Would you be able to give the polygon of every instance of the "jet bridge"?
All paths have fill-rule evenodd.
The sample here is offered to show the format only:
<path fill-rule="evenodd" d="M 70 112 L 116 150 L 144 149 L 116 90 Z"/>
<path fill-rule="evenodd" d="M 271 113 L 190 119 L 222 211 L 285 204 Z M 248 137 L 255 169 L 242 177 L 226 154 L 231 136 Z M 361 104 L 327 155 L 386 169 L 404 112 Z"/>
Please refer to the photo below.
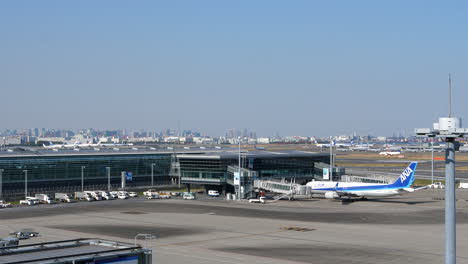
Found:
<path fill-rule="evenodd" d="M 288 197 L 287 198 L 291 199 L 295 197 L 310 197 L 311 194 L 310 187 L 305 185 L 301 185 L 293 182 L 280 181 L 266 180 L 254 180 L 253 184 L 254 188 L 268 191 L 279 194 L 274 197 L 274 200 L 277 200 Z"/>

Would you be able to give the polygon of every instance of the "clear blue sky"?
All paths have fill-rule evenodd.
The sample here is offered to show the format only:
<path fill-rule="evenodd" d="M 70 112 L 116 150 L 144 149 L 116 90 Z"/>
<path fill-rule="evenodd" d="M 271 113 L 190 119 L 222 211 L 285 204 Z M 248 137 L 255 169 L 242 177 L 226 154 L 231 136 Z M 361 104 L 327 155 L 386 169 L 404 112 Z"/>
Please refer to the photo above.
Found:
<path fill-rule="evenodd" d="M 315 135 L 348 134 L 354 131 L 365 134 L 384 135 L 411 131 L 416 127 L 429 127 L 436 118 L 447 115 L 447 74 L 451 71 L 454 81 L 454 113 L 468 121 L 468 1 L 231 1 L 0 1 L 0 89 L 2 101 L 0 128 L 31 128 L 35 127 L 78 128 L 82 127 L 148 129 L 176 128 L 179 121 L 181 128 L 193 128 L 209 134 L 223 134 L 227 128 L 247 128 L 257 131 L 257 135 Z"/>

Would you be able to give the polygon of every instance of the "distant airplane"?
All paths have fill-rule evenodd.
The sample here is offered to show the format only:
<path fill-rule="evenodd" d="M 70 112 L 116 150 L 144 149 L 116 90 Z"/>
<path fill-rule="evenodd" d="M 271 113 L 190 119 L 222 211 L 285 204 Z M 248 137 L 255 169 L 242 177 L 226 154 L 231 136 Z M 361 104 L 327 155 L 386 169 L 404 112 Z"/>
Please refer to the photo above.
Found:
<path fill-rule="evenodd" d="M 332 146 L 338 147 L 339 148 L 350 147 L 354 145 L 354 141 L 352 141 L 349 143 L 343 143 L 331 141 L 330 143 L 318 143 L 315 139 L 315 145 L 322 148 L 322 147 L 329 148 Z"/>
<path fill-rule="evenodd" d="M 259 150 L 266 150 L 266 148 L 264 147 L 259 147 L 255 145 L 254 144 L 254 149 Z"/>
<path fill-rule="evenodd" d="M 42 144 L 44 145 L 42 146 L 46 149 L 59 149 L 63 147 L 62 145 L 54 144 L 51 142 L 49 142 L 49 145 Z"/>
<path fill-rule="evenodd" d="M 311 187 L 311 193 L 324 194 L 326 199 L 337 199 L 343 197 L 349 197 L 347 198 L 356 197 L 364 198 L 371 197 L 389 197 L 413 192 L 417 190 L 425 188 L 426 187 L 415 189 L 410 187 L 413 183 L 415 178 L 414 175 L 418 162 L 412 162 L 393 183 L 389 184 L 364 183 L 350 182 L 317 181 L 313 181 L 306 184 L 306 185 Z"/>
<path fill-rule="evenodd" d="M 399 155 L 402 153 L 399 151 L 383 151 L 379 153 L 379 155 L 390 156 Z"/>

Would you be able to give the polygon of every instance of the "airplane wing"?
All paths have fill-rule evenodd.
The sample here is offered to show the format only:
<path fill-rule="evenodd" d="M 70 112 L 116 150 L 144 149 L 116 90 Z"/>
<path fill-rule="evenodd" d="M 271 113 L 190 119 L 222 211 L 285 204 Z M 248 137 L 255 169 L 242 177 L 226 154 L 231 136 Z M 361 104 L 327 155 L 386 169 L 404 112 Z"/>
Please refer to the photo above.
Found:
<path fill-rule="evenodd" d="M 425 185 L 427 186 L 417 187 L 419 188 L 414 188 L 415 192 L 416 191 L 429 188 L 429 185 Z"/>

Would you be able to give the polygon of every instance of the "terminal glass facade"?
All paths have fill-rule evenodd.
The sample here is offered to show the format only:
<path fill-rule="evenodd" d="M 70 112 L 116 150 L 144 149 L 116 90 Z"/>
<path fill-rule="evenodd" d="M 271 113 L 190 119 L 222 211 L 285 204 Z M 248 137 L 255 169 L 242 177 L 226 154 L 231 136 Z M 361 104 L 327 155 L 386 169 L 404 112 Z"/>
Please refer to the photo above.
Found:
<path fill-rule="evenodd" d="M 77 180 L 81 181 L 82 171 L 84 165 L 83 172 L 85 181 L 90 182 L 107 182 L 108 175 L 106 167 L 110 167 L 110 175 L 112 180 L 120 182 L 122 170 L 133 173 L 133 180 L 137 182 L 150 182 L 152 165 L 155 183 L 171 181 L 168 177 L 170 166 L 171 156 L 162 154 L 143 154 L 139 155 L 79 155 L 75 156 L 67 155 L 62 156 L 0 157 L 0 169 L 3 169 L 3 182 L 6 186 L 11 185 L 24 183 L 27 170 L 28 184 L 54 182 L 54 183 Z"/>
<path fill-rule="evenodd" d="M 326 163 L 330 160 L 328 155 L 309 155 L 305 154 L 301 156 L 296 155 L 288 156 L 288 154 L 278 155 L 250 155 L 248 154 L 241 157 L 241 167 L 254 172 L 258 178 L 278 179 L 285 178 L 290 178 L 310 180 L 323 174 L 322 170 L 315 167 L 315 163 Z M 221 184 L 233 182 L 233 174 L 228 172 L 228 166 L 238 166 L 238 158 L 234 155 L 215 156 L 203 155 L 198 156 L 193 155 L 189 157 L 180 156 L 179 160 L 182 183 L 198 183 L 202 184 L 206 183 Z"/>

